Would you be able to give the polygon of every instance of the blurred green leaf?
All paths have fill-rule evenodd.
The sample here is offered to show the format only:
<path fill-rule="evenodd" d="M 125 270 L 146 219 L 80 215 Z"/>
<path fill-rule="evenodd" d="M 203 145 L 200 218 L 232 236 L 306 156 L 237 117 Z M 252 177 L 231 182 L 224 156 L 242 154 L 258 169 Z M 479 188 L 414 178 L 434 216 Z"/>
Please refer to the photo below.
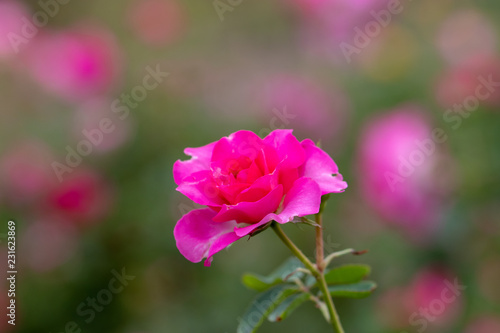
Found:
<path fill-rule="evenodd" d="M 371 270 L 370 266 L 361 264 L 349 264 L 337 267 L 329 271 L 325 275 L 325 277 L 327 284 L 346 284 L 355 283 L 361 281 L 365 277 L 370 274 Z"/>
<path fill-rule="evenodd" d="M 280 280 L 274 280 L 270 281 L 265 277 L 248 273 L 244 275 L 243 276 L 242 281 L 245 286 L 251 289 L 253 289 L 259 291 L 263 291 L 274 285 L 278 284 L 282 281 Z"/>
<path fill-rule="evenodd" d="M 257 328 L 263 323 L 264 319 L 286 299 L 291 295 L 298 291 L 297 286 L 281 284 L 273 287 L 258 295 L 247 309 L 239 322 L 237 333 L 251 333 L 256 332 Z"/>
<path fill-rule="evenodd" d="M 371 281 L 363 281 L 356 283 L 352 284 L 340 285 L 329 286 L 329 290 L 332 297 L 337 297 L 358 298 L 363 298 L 368 296 L 375 290 L 377 286 L 375 282 Z"/>
<path fill-rule="evenodd" d="M 303 303 L 310 299 L 310 295 L 306 293 L 300 294 L 294 294 L 290 296 L 277 306 L 275 310 L 268 316 L 268 320 L 272 322 L 280 321 L 286 318 L 298 307 Z"/>
<path fill-rule="evenodd" d="M 317 281 L 315 277 L 311 275 L 307 275 L 304 280 L 304 285 L 310 288 L 311 288 L 315 285 Z"/>
<path fill-rule="evenodd" d="M 268 276 L 263 276 L 256 274 L 248 273 L 243 275 L 242 280 L 243 284 L 249 288 L 259 291 L 265 291 L 271 287 L 284 282 L 285 278 L 288 281 L 292 282 L 294 278 L 301 278 L 304 273 L 300 272 L 294 272 L 299 268 L 304 268 L 303 264 L 295 257 L 292 257 L 288 259 L 280 266 Z"/>

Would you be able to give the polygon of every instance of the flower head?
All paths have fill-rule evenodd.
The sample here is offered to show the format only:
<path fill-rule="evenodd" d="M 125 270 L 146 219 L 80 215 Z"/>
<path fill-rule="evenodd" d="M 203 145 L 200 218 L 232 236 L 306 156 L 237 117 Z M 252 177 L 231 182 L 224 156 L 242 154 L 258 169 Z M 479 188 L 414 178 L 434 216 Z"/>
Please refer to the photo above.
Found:
<path fill-rule="evenodd" d="M 398 226 L 413 240 L 419 242 L 429 241 L 438 224 L 443 205 L 443 198 L 447 192 L 447 177 L 452 177 L 452 169 L 448 170 L 448 174 L 442 177 L 438 170 L 438 166 L 445 154 L 441 153 L 437 142 L 432 135 L 432 127 L 425 116 L 425 112 L 417 106 L 405 105 L 376 118 L 368 123 L 364 130 L 360 140 L 361 144 L 359 158 L 359 175 L 362 194 L 369 206 L 388 222 Z"/>
<path fill-rule="evenodd" d="M 181 217 L 173 231 L 180 252 L 190 261 L 198 262 L 207 257 L 205 265 L 209 266 L 213 255 L 246 235 L 250 235 L 273 220 L 282 224 L 292 221 L 295 217 L 318 213 L 322 194 L 343 192 L 347 187 L 335 163 L 330 156 L 308 139 L 299 142 L 290 130 L 275 130 L 263 139 L 252 132 L 242 130 L 202 147 L 185 149 L 185 153 L 192 158 L 188 160 L 175 162 L 173 170 L 174 179 L 178 186 L 177 190 L 198 204 L 208 207 L 194 210 Z"/>
<path fill-rule="evenodd" d="M 40 37 L 30 45 L 31 49 L 27 57 L 28 69 L 35 80 L 49 92 L 70 101 L 81 101 L 93 97 L 103 96 L 113 89 L 118 80 L 121 69 L 121 63 L 122 57 L 114 36 L 106 29 L 84 24 L 64 31 L 48 32 Z"/>

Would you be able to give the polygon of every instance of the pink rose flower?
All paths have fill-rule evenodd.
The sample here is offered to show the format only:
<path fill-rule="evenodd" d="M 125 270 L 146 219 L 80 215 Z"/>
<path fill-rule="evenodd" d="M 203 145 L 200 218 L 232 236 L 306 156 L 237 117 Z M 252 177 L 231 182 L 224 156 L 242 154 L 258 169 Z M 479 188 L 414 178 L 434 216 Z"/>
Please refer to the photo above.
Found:
<path fill-rule="evenodd" d="M 428 241 L 436 229 L 449 185 L 451 171 L 441 177 L 438 168 L 446 155 L 441 152 L 440 143 L 434 142 L 432 134 L 432 128 L 423 110 L 416 106 L 406 105 L 391 111 L 387 114 L 379 116 L 368 123 L 363 130 L 361 138 L 359 156 L 359 177 L 362 194 L 369 206 L 388 222 L 399 227 L 414 241 L 419 242 Z"/>
<path fill-rule="evenodd" d="M 446 267 L 440 266 L 431 266 L 423 269 L 417 274 L 409 288 L 409 292 L 408 296 L 413 304 L 412 311 L 419 311 L 422 309 L 426 309 L 432 321 L 428 324 L 437 327 L 442 327 L 449 326 L 457 320 L 462 312 L 464 295 L 462 290 L 456 287 L 462 285 L 462 282 L 457 278 L 455 274 Z"/>
<path fill-rule="evenodd" d="M 454 108 L 454 105 L 475 105 L 470 102 L 470 98 L 476 98 L 481 102 L 483 102 L 491 107 L 496 107 L 500 106 L 500 91 L 494 84 L 500 80 L 500 57 L 483 54 L 471 57 L 459 64 L 451 67 L 444 72 L 438 80 L 435 91 L 437 102 L 446 110 L 449 108 Z M 484 85 L 491 80 L 493 84 Z"/>
<path fill-rule="evenodd" d="M 89 98 L 107 95 L 115 86 L 119 80 L 122 64 L 122 55 L 114 35 L 109 30 L 92 25 L 83 24 L 64 31 L 49 32 L 39 37 L 30 44 L 30 51 L 26 60 L 31 74 L 38 83 L 49 92 L 70 101 L 81 101 Z"/>
<path fill-rule="evenodd" d="M 58 184 L 50 190 L 47 196 L 45 205 L 46 213 L 50 216 L 58 216 L 62 219 L 76 225 L 90 225 L 107 216 L 111 209 L 113 201 L 113 191 L 111 185 L 106 182 L 100 175 L 90 170 L 76 170 L 65 181 Z"/>
<path fill-rule="evenodd" d="M 404 330 L 410 323 L 415 331 L 423 331 L 428 325 L 429 331 L 438 332 L 440 328 L 448 327 L 455 323 L 462 313 L 464 308 L 464 302 L 465 296 L 462 289 L 462 282 L 448 267 L 438 264 L 425 267 L 418 271 L 409 284 L 404 286 L 392 287 L 379 297 L 378 304 L 378 317 L 386 328 L 390 328 L 391 331 Z"/>
<path fill-rule="evenodd" d="M 252 132 L 241 130 L 208 145 L 196 148 L 186 148 L 184 152 L 192 158 L 186 161 L 176 161 L 173 168 L 174 179 L 178 190 L 196 203 L 207 207 L 189 212 L 180 219 L 174 229 L 174 236 L 179 250 L 189 261 L 198 262 L 206 257 L 205 266 L 209 266 L 213 255 L 246 235 L 250 235 L 273 220 L 282 224 L 290 222 L 296 217 L 319 213 L 322 194 L 343 192 L 347 187 L 335 163 L 328 154 L 319 148 L 309 139 L 299 142 L 290 130 L 275 130 L 263 139 Z"/>

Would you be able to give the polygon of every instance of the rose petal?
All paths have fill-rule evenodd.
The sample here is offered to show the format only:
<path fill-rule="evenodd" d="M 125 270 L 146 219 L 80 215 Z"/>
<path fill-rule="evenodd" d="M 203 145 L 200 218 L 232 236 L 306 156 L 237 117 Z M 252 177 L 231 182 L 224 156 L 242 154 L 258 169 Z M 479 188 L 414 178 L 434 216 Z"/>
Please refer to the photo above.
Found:
<path fill-rule="evenodd" d="M 264 145 L 261 138 L 251 131 L 241 130 L 222 138 L 215 144 L 213 151 L 211 161 L 229 160 L 233 159 L 236 160 L 242 156 L 246 156 L 253 160 L 257 157 L 258 153 L 262 149 Z"/>
<path fill-rule="evenodd" d="M 249 234 L 259 227 L 272 220 L 274 220 L 281 224 L 282 224 L 292 221 L 295 216 L 304 216 L 318 213 L 320 208 L 321 200 L 321 191 L 317 183 L 309 178 L 303 177 L 296 181 L 291 189 L 287 194 L 283 203 L 283 208 L 281 212 L 277 214 L 273 213 L 267 215 L 258 223 L 245 227 L 240 228 L 236 227 L 235 232 L 238 237 L 243 237 Z"/>
<path fill-rule="evenodd" d="M 257 165 L 255 161 L 253 161 L 249 168 L 242 170 L 238 173 L 236 178 L 238 182 L 243 183 L 251 184 L 252 183 L 256 180 L 264 175 L 261 171 Z"/>
<path fill-rule="evenodd" d="M 215 172 L 221 175 L 227 175 L 232 174 L 234 175 L 240 171 L 247 168 L 251 166 L 252 161 L 249 157 L 245 156 L 240 156 L 236 158 L 223 159 L 211 162 L 211 169 Z"/>
<path fill-rule="evenodd" d="M 292 188 L 295 181 L 299 178 L 298 174 L 298 170 L 296 168 L 288 169 L 281 169 L 278 165 L 277 169 L 279 176 L 279 183 L 283 185 L 284 187 L 284 192 L 287 193 Z"/>
<path fill-rule="evenodd" d="M 272 132 L 263 139 L 264 143 L 271 146 L 276 148 L 276 151 L 278 155 L 279 161 L 282 162 L 284 168 L 294 168 L 298 167 L 304 163 L 305 157 L 304 149 L 302 148 L 301 144 L 297 139 L 292 133 L 292 130 L 285 130 L 279 129 Z"/>
<path fill-rule="evenodd" d="M 217 222 L 223 222 L 231 220 L 235 220 L 241 223 L 254 223 L 260 221 L 267 214 L 276 210 L 281 202 L 283 195 L 283 185 L 278 185 L 263 198 L 254 202 L 241 202 L 235 205 L 223 205 L 222 208 L 213 220 Z"/>
<path fill-rule="evenodd" d="M 240 201 L 236 200 L 236 199 L 241 192 L 249 187 L 249 184 L 241 183 L 233 183 L 235 184 L 223 185 L 219 185 L 218 188 L 220 195 L 221 195 L 226 199 L 229 204 L 235 204 Z"/>
<path fill-rule="evenodd" d="M 253 182 L 253 184 L 238 195 L 235 202 L 254 202 L 259 200 L 265 196 L 273 189 L 278 185 L 278 173 L 274 173 L 272 174 L 263 176 Z"/>
<path fill-rule="evenodd" d="M 263 174 L 268 174 L 274 171 L 276 167 L 280 161 L 280 157 L 279 157 L 275 147 L 268 146 L 261 149 L 257 155 L 255 161 L 257 165 Z"/>
<path fill-rule="evenodd" d="M 204 263 L 204 266 L 208 267 L 211 264 L 213 255 L 222 250 L 228 247 L 233 243 L 240 239 L 242 237 L 237 236 L 234 232 L 234 227 L 231 232 L 224 234 L 215 240 L 210 247 L 207 256 L 207 258 Z M 232 226 L 233 224 L 231 220 L 230 222 L 222 223 L 223 224 L 231 223 Z"/>
<path fill-rule="evenodd" d="M 302 177 L 309 177 L 315 181 L 320 187 L 322 195 L 329 193 L 339 193 L 344 191 L 347 187 L 347 183 L 343 180 L 342 175 L 338 173 L 338 167 L 330 156 L 325 152 L 316 146 L 312 140 L 306 139 L 301 143 L 306 155 L 306 161 L 299 169 L 299 175 Z"/>
<path fill-rule="evenodd" d="M 177 185 L 181 183 L 183 179 L 192 174 L 199 171 L 206 170 L 210 170 L 210 162 L 212 154 L 213 149 L 216 143 L 213 142 L 209 144 L 201 147 L 193 148 L 187 148 L 183 151 L 186 155 L 191 156 L 191 159 L 184 161 L 179 160 L 174 163 L 173 172 L 174 180 Z"/>
<path fill-rule="evenodd" d="M 218 206 L 227 203 L 219 194 L 221 194 L 216 184 L 211 177 L 211 172 L 207 170 L 203 170 L 184 178 L 181 184 L 175 189 L 180 192 L 196 203 L 201 205 Z"/>
<path fill-rule="evenodd" d="M 297 180 L 285 197 L 283 204 L 283 210 L 276 215 L 273 219 L 281 224 L 289 222 L 296 216 L 304 216 L 318 213 L 321 205 L 321 190 L 317 183 L 310 178 L 302 177 Z"/>
<path fill-rule="evenodd" d="M 203 258 L 207 258 L 204 265 L 209 266 L 213 255 L 241 238 L 235 234 L 233 230 L 237 223 L 233 221 L 222 223 L 212 221 L 216 214 L 213 210 L 207 208 L 194 210 L 184 215 L 177 223 L 174 229 L 174 235 L 177 247 L 183 256 L 187 259 L 193 262 L 200 262 Z"/>

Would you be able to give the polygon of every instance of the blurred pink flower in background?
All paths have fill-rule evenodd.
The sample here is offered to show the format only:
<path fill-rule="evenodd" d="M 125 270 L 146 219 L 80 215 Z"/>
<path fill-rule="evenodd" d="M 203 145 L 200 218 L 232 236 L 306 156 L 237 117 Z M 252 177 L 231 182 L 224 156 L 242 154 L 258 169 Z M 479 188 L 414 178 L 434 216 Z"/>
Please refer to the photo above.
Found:
<path fill-rule="evenodd" d="M 311 23 L 315 24 L 320 23 L 331 29 L 330 31 L 339 41 L 343 38 L 349 38 L 354 32 L 354 28 L 374 18 L 371 16 L 370 11 L 379 8 L 386 4 L 386 0 L 298 0 L 284 1 L 304 19 Z"/>
<path fill-rule="evenodd" d="M 296 0 L 290 1 L 284 0 L 283 3 L 290 8 L 302 19 L 301 41 L 311 51 L 329 56 L 339 57 L 343 62 L 345 59 L 338 44 L 343 42 L 353 45 L 356 34 L 355 28 L 360 28 L 363 32 L 367 23 L 375 19 L 371 13 L 372 9 L 376 11 L 388 6 L 386 0 Z"/>
<path fill-rule="evenodd" d="M 484 316 L 477 319 L 469 325 L 466 329 L 464 333 L 493 333 L 500 332 L 500 318 L 492 316 Z"/>
<path fill-rule="evenodd" d="M 364 25 L 370 21 L 375 21 L 375 19 L 371 13 L 371 11 L 380 9 L 387 5 L 387 0 L 336 0 L 332 1 L 326 1 L 327 3 L 331 3 L 332 5 L 324 11 L 319 13 L 326 24 L 327 31 L 331 34 L 335 41 L 352 43 L 355 35 L 355 28 L 365 29 Z"/>
<path fill-rule="evenodd" d="M 30 203 L 40 198 L 46 191 L 56 180 L 50 164 L 55 160 L 48 147 L 41 142 L 29 141 L 13 145 L 7 152 L 0 157 L 0 174 L 1 194 L 9 202 L 15 205 Z"/>
<path fill-rule="evenodd" d="M 487 87 L 482 87 L 479 94 L 487 96 L 483 101 L 491 106 L 496 107 L 500 106 L 500 90 L 498 86 L 500 82 L 500 58 L 495 56 L 480 54 L 471 57 L 459 64 L 451 67 L 438 79 L 436 90 L 436 97 L 440 105 L 444 108 L 451 108 L 456 104 L 463 104 L 468 97 L 474 97 L 482 99 L 477 92 L 479 87 L 485 84 L 481 81 L 494 81 Z"/>
<path fill-rule="evenodd" d="M 433 231 L 436 229 L 442 202 L 441 197 L 443 190 L 439 184 L 436 172 L 436 167 L 440 159 L 439 144 L 432 140 L 431 127 L 422 110 L 416 106 L 406 105 L 379 116 L 368 123 L 363 130 L 360 143 L 359 154 L 359 182 L 362 194 L 367 203 L 387 221 L 397 226 L 407 233 L 410 238 L 418 242 L 426 242 Z"/>
<path fill-rule="evenodd" d="M 16 46 L 12 44 L 8 34 L 12 33 L 22 37 L 23 18 L 30 19 L 29 11 L 22 2 L 18 1 L 4 0 L 0 0 L 0 59 L 13 56 L 16 52 Z M 19 45 L 19 50 L 21 50 L 23 45 Z"/>
<path fill-rule="evenodd" d="M 122 57 L 114 36 L 110 31 L 98 27 L 94 24 L 77 27 L 57 32 L 47 32 L 39 37 L 30 44 L 29 55 L 27 59 L 29 69 L 37 82 L 44 88 L 62 98 L 72 101 L 78 101 L 82 99 L 99 96 L 109 93 L 114 87 L 117 82 L 122 66 Z"/>
<path fill-rule="evenodd" d="M 262 87 L 261 95 L 258 99 L 263 101 L 261 106 L 266 112 L 266 119 L 273 119 L 277 120 L 270 125 L 280 127 L 291 127 L 316 140 L 320 139 L 325 143 L 333 139 L 337 142 L 347 122 L 349 103 L 346 95 L 335 87 L 323 87 L 305 78 L 291 75 L 277 75 L 266 80 Z"/>
<path fill-rule="evenodd" d="M 28 224 L 25 230 L 20 236 L 20 255 L 23 259 L 22 264 L 33 270 L 39 272 L 45 272 L 53 270 L 63 264 L 73 256 L 77 250 L 79 234 L 75 226 L 69 223 L 58 220 L 58 218 L 51 217 L 46 219 L 40 219 Z"/>
<path fill-rule="evenodd" d="M 100 98 L 91 100 L 80 105 L 75 114 L 73 129 L 73 133 L 76 140 L 89 140 L 89 135 L 92 139 L 93 151 L 105 153 L 115 150 L 122 146 L 130 137 L 132 133 L 132 126 L 131 117 L 121 119 L 115 114 L 111 110 L 112 101 Z M 100 123 L 105 118 L 111 119 L 111 126 L 112 130 L 108 133 L 102 133 Z"/>
<path fill-rule="evenodd" d="M 36 217 L 50 216 L 72 223 L 85 225 L 92 223 L 105 216 L 109 210 L 112 200 L 112 192 L 110 186 L 95 172 L 88 170 L 76 170 L 67 176 L 63 182 L 58 182 L 51 164 L 55 160 L 49 149 L 41 142 L 26 142 L 15 145 L 0 158 L 0 194 L 5 202 L 17 206 L 29 206 L 29 213 L 34 213 Z"/>
<path fill-rule="evenodd" d="M 71 174 L 66 176 L 65 180 L 51 189 L 48 195 L 45 209 L 49 216 L 58 216 L 64 220 L 81 225 L 88 225 L 96 222 L 107 215 L 110 210 L 112 202 L 112 191 L 110 186 L 103 178 L 93 171 L 87 170 L 76 170 Z"/>
<path fill-rule="evenodd" d="M 163 46 L 173 42 L 181 37 L 185 30 L 186 24 L 186 16 L 183 8 L 177 0 L 136 0 L 130 4 L 128 12 L 128 23 L 135 35 L 145 43 L 154 46 Z"/>
<path fill-rule="evenodd" d="M 468 9 L 458 11 L 449 16 L 443 23 L 437 35 L 436 42 L 437 48 L 443 58 L 451 64 L 459 64 L 475 56 L 487 54 L 491 55 L 495 53 L 497 45 L 497 37 L 494 27 L 482 13 L 472 9 Z"/>
<path fill-rule="evenodd" d="M 410 308 L 412 312 L 420 312 L 420 309 L 426 309 L 429 316 L 429 325 L 438 327 L 447 326 L 453 323 L 457 320 L 462 312 L 465 296 L 460 288 L 467 287 L 461 285 L 455 274 L 454 274 L 446 268 L 441 266 L 435 266 L 422 269 L 416 276 L 409 287 L 408 294 L 411 300 L 411 304 Z M 427 317 L 423 314 L 421 317 Z"/>
<path fill-rule="evenodd" d="M 422 269 L 413 277 L 409 284 L 403 286 L 393 287 L 385 291 L 377 300 L 377 316 L 385 327 L 394 330 L 403 330 L 411 325 L 415 331 L 423 331 L 432 327 L 432 332 L 436 329 L 450 326 L 458 319 L 462 312 L 465 298 L 463 288 L 465 287 L 448 268 L 439 265 L 437 266 L 429 266 Z"/>

